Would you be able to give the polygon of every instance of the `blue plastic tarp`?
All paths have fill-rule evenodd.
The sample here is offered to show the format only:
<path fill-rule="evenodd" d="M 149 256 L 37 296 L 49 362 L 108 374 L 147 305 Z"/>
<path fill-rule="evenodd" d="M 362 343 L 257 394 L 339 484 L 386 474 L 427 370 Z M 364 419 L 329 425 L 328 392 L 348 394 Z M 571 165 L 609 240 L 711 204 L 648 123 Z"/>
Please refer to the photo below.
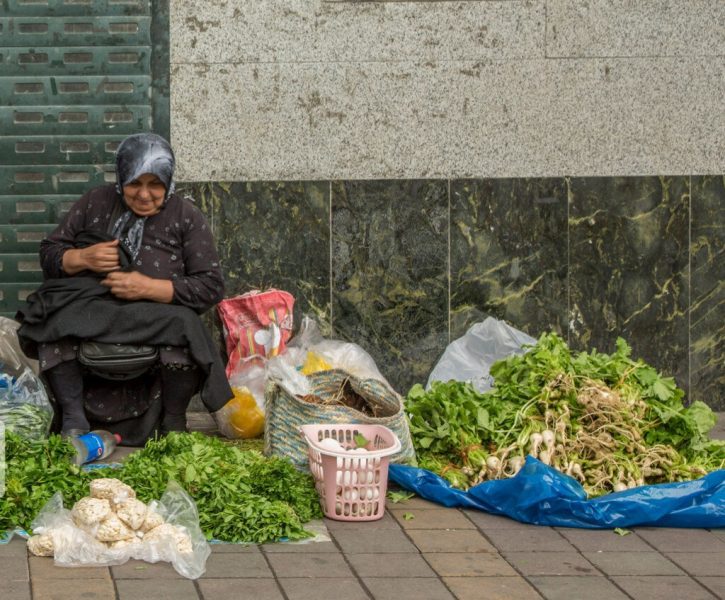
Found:
<path fill-rule="evenodd" d="M 390 464 L 390 480 L 428 500 L 447 506 L 477 509 L 493 514 L 507 516 L 521 522 L 539 525 L 596 529 L 647 526 L 698 528 L 725 528 L 725 470 L 719 470 L 693 481 L 644 486 L 588 500 L 580 483 L 528 455 L 525 465 L 514 478 L 484 482 L 465 491 L 454 488 L 444 479 L 429 471 L 404 465 Z"/>

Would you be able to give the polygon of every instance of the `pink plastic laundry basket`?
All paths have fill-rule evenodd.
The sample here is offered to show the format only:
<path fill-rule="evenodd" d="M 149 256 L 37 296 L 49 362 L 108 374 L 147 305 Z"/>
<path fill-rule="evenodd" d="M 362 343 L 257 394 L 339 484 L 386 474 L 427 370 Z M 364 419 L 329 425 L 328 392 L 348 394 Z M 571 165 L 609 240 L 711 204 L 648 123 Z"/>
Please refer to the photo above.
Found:
<path fill-rule="evenodd" d="M 370 521 L 380 519 L 384 514 L 388 475 L 389 457 L 401 450 L 401 442 L 390 429 L 380 425 L 346 424 L 310 424 L 299 427 L 307 442 L 310 469 L 313 474 L 323 511 L 328 518 L 344 521 Z M 361 433 L 369 442 L 367 452 L 353 453 L 346 449 L 356 447 L 354 436 Z M 322 447 L 318 444 L 328 437 L 338 441 L 346 450 L 337 451 Z"/>

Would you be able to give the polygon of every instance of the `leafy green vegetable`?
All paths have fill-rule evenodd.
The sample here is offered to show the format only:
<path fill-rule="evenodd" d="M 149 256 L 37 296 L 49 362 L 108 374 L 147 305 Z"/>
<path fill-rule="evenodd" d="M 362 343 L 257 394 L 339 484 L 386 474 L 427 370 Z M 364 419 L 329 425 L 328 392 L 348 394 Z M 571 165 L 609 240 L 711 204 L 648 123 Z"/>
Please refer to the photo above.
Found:
<path fill-rule="evenodd" d="M 366 448 L 370 442 L 365 436 L 359 433 L 354 435 L 354 439 L 355 445 L 356 443 L 356 448 Z"/>
<path fill-rule="evenodd" d="M 303 523 L 321 515 L 319 500 L 310 474 L 297 471 L 290 462 L 277 458 L 266 458 L 257 452 L 241 450 L 217 438 L 211 438 L 197 432 L 189 434 L 172 433 L 162 439 L 149 441 L 144 449 L 129 456 L 115 476 L 135 489 L 139 498 L 148 501 L 161 496 L 169 478 L 176 479 L 194 499 L 197 505 L 202 529 L 207 536 L 230 542 L 258 542 L 276 541 L 284 538 L 295 540 L 311 536 L 304 528 Z"/>
<path fill-rule="evenodd" d="M 621 536 L 625 536 L 631 534 L 632 532 L 631 530 L 620 528 L 616 528 L 612 531 L 618 535 Z"/>
<path fill-rule="evenodd" d="M 614 353 L 572 352 L 557 334 L 545 334 L 522 355 L 513 355 L 490 366 L 496 386 L 484 395 L 463 382 L 434 382 L 428 392 L 418 385 L 411 389 L 405 402 L 420 466 L 438 473 L 456 487 L 465 488 L 481 481 L 516 475 L 527 453 L 579 480 L 591 496 L 650 483 L 691 479 L 725 466 L 725 442 L 708 439 L 708 433 L 715 423 L 715 415 L 702 401 L 685 408 L 683 404 L 684 393 L 670 377 L 664 377 L 643 361 L 631 359 L 631 349 L 623 339 L 618 339 Z"/>
<path fill-rule="evenodd" d="M 407 512 L 403 514 L 403 516 L 404 520 L 409 521 L 414 519 L 415 517 L 415 515 L 411 513 Z"/>
<path fill-rule="evenodd" d="M 20 405 L 0 406 L 0 420 L 5 423 L 6 430 L 14 432 L 24 438 L 31 439 L 41 439 L 46 436 L 50 428 L 52 417 L 52 412 L 48 409 L 30 404 L 18 404 Z"/>
<path fill-rule="evenodd" d="M 415 493 L 402 491 L 387 491 L 387 498 L 390 502 L 395 503 L 399 503 L 407 500 L 415 496 Z"/>
<path fill-rule="evenodd" d="M 201 528 L 208 537 L 231 542 L 258 542 L 302 539 L 312 535 L 304 529 L 304 523 L 322 515 L 312 477 L 307 473 L 299 472 L 288 461 L 277 458 L 266 458 L 259 452 L 242 450 L 217 438 L 207 437 L 200 433 L 186 434 L 173 433 L 162 439 L 149 441 L 144 449 L 130 455 L 120 469 L 83 471 L 72 463 L 74 451 L 71 445 L 57 436 L 50 436 L 47 441 L 31 442 L 9 431 L 6 440 L 7 471 L 5 496 L 0 499 L 0 531 L 19 526 L 29 530 L 32 519 L 56 491 L 62 491 L 66 507 L 88 494 L 89 483 L 93 478 L 113 476 L 132 486 L 143 501 L 159 500 L 165 490 L 169 479 L 173 478 L 190 494 L 197 504 Z"/>
<path fill-rule="evenodd" d="M 58 436 L 52 436 L 46 441 L 36 442 L 25 438 L 12 431 L 6 431 L 6 463 L 5 494 L 0 500 L 0 532 L 20 526 L 28 530 L 32 521 L 42 507 L 56 491 L 62 492 L 66 503 L 73 503 L 87 494 L 90 476 L 72 463 L 72 458 L 75 454 L 73 447 Z"/>

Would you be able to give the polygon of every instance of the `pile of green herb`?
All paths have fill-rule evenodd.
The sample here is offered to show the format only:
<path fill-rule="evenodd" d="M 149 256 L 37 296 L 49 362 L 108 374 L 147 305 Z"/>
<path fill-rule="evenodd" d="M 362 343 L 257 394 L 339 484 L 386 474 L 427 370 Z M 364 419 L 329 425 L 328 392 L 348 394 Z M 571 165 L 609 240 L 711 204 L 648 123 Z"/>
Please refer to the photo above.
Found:
<path fill-rule="evenodd" d="M 322 515 L 318 498 L 311 475 L 296 470 L 289 461 L 278 458 L 267 458 L 255 451 L 244 451 L 217 438 L 208 437 L 198 432 L 189 434 L 171 434 L 162 439 L 149 441 L 143 449 L 129 456 L 114 476 L 134 488 L 139 498 L 145 501 L 160 498 L 170 477 L 177 480 L 196 502 L 199 513 L 201 528 L 208 537 L 230 542 L 254 542 L 261 543 L 286 538 L 292 540 L 302 539 L 310 536 L 302 524 Z"/>
<path fill-rule="evenodd" d="M 579 480 L 590 497 L 646 484 L 693 479 L 725 466 L 725 442 L 709 440 L 708 433 L 715 423 L 715 414 L 699 400 L 686 408 L 682 402 L 684 392 L 677 388 L 672 378 L 663 377 L 641 360 L 632 360 L 630 347 L 620 338 L 612 355 L 595 352 L 573 353 L 556 333 L 544 334 L 525 354 L 512 356 L 491 366 L 490 372 L 496 383 L 490 392 L 479 394 L 468 384 L 459 382 L 435 382 L 427 393 L 420 385 L 412 387 L 406 403 L 420 466 L 445 476 L 455 487 L 466 488 L 482 481 L 512 476 L 520 470 L 528 454 Z"/>
<path fill-rule="evenodd" d="M 115 477 L 132 486 L 141 500 L 148 501 L 160 499 L 170 478 L 175 479 L 195 500 L 199 514 L 201 528 L 208 537 L 230 542 L 252 542 L 261 543 L 283 539 L 297 540 L 311 536 L 303 524 L 322 515 L 317 494 L 311 475 L 297 471 L 288 461 L 277 458 L 267 458 L 257 451 L 242 450 L 234 445 L 199 433 L 185 434 L 171 434 L 162 439 L 149 441 L 143 449 L 129 456 L 121 467 L 111 472 L 107 469 L 81 470 L 72 463 L 73 447 L 56 436 L 40 442 L 28 441 L 8 431 L 6 442 L 6 495 L 0 499 L 0 531 L 20 527 L 27 529 L 38 512 L 56 491 L 62 491 L 66 507 L 87 494 L 89 480 L 99 477 Z"/>
<path fill-rule="evenodd" d="M 58 436 L 50 436 L 49 440 L 35 441 L 29 440 L 11 431 L 7 431 L 5 441 L 5 494 L 0 499 L 0 532 L 17 527 L 29 529 L 32 521 L 43 506 L 57 490 L 62 492 L 66 505 L 70 505 L 87 494 L 90 475 L 84 472 L 72 462 L 75 452 L 72 446 L 64 441 Z"/>

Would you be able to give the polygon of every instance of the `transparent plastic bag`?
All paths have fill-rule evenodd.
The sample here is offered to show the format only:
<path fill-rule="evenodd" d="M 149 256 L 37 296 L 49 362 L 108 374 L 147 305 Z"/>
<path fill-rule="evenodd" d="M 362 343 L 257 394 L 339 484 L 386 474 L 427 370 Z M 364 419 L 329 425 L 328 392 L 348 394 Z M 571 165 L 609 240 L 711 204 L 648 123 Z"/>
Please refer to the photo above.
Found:
<path fill-rule="evenodd" d="M 4 422 L 6 429 L 28 439 L 40 439 L 47 437 L 53 416 L 53 410 L 42 382 L 37 374 L 37 363 L 27 358 L 20 349 L 17 337 L 18 323 L 9 319 L 0 317 L 0 420 Z"/>
<path fill-rule="evenodd" d="M 493 380 L 489 373 L 492 364 L 513 354 L 523 354 L 523 345 L 532 345 L 536 343 L 535 339 L 500 320 L 488 316 L 483 322 L 474 324 L 464 335 L 451 343 L 447 348 L 429 376 L 426 389 L 430 388 L 433 381 L 469 381 L 478 392 L 485 392 L 493 387 Z"/>
<path fill-rule="evenodd" d="M 94 537 L 94 529 L 84 529 L 76 525 L 69 509 L 64 508 L 62 495 L 59 491 L 43 507 L 32 524 L 33 535 L 28 542 L 31 551 L 46 551 L 46 555 L 53 556 L 56 565 L 67 567 L 120 565 L 132 558 L 152 563 L 160 561 L 170 562 L 178 574 L 194 580 L 202 575 L 211 550 L 199 525 L 198 511 L 193 500 L 175 481 L 170 481 L 160 501 L 149 503 L 149 510 L 159 514 L 166 522 L 144 533 L 118 542 L 104 543 Z M 162 532 L 152 535 L 159 528 L 165 528 Z"/>
<path fill-rule="evenodd" d="M 230 439 L 247 439 L 256 437 L 262 434 L 264 430 L 264 403 L 265 369 L 264 362 L 260 359 L 251 359 L 246 365 L 235 372 L 229 380 L 234 396 L 219 410 L 213 414 L 218 427 L 221 434 Z"/>
<path fill-rule="evenodd" d="M 362 348 L 356 344 L 339 340 L 326 339 L 321 335 L 317 322 L 309 316 L 305 316 L 302 321 L 300 332 L 290 341 L 286 352 L 277 359 L 293 365 L 302 375 L 307 375 L 324 370 L 335 369 L 342 370 L 361 379 L 373 379 L 383 382 L 389 387 L 389 383 L 380 372 L 373 358 Z"/>
<path fill-rule="evenodd" d="M 17 336 L 17 331 L 20 325 L 19 323 L 11 319 L 4 317 L 0 317 L 0 371 L 7 373 L 15 377 L 19 376 L 25 369 L 30 369 L 33 373 L 38 374 L 39 370 L 38 361 L 28 358 L 21 350 Z"/>

